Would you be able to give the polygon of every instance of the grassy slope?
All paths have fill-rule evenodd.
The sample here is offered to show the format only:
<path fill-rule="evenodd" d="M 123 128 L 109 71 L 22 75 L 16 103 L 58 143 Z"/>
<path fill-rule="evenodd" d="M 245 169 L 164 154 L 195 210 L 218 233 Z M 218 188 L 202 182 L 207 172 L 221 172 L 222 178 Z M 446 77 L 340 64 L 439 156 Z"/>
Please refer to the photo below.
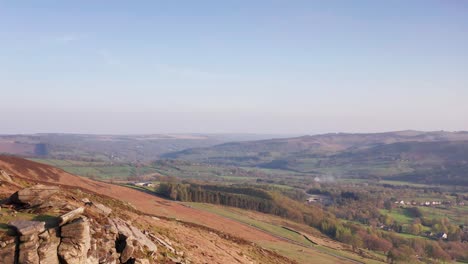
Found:
<path fill-rule="evenodd" d="M 204 210 L 241 222 L 268 232 L 306 245 L 312 246 L 313 244 L 307 240 L 302 236 L 296 233 L 283 228 L 280 226 L 273 225 L 269 223 L 260 221 L 250 218 L 246 215 L 239 214 L 236 210 L 230 210 L 230 208 L 210 204 L 198 203 L 184 203 L 191 207 L 199 209 Z"/>
<path fill-rule="evenodd" d="M 158 164 L 149 164 L 138 166 L 138 168 L 133 165 L 126 163 L 93 162 L 70 160 L 48 159 L 30 159 L 30 160 L 60 168 L 72 174 L 88 177 L 92 177 L 105 180 L 108 179 L 121 180 L 125 180 L 129 177 L 136 176 L 140 176 L 152 174 L 158 174 L 168 176 L 174 176 L 182 178 L 192 178 L 223 182 L 225 181 L 234 182 L 255 182 L 256 178 L 248 174 L 250 172 L 244 171 L 238 175 L 231 172 L 232 168 L 228 168 L 203 164 L 179 164 L 176 166 L 170 166 Z M 252 172 L 252 167 L 248 169 Z"/>
<path fill-rule="evenodd" d="M 201 203 L 183 203 L 189 206 L 220 215 L 255 227 L 276 236 L 288 239 L 305 246 L 314 248 L 313 250 L 317 250 L 321 253 L 322 259 L 314 259 L 314 263 L 337 263 L 336 257 L 330 255 L 334 255 L 340 256 L 364 263 L 382 263 L 378 261 L 370 259 L 365 259 L 351 252 L 342 250 L 338 250 L 339 246 L 338 244 L 334 245 L 337 247 L 327 247 L 313 244 L 297 233 L 285 229 L 278 225 L 272 224 L 280 219 L 280 218 L 254 212 L 248 212 L 240 209 Z M 297 253 L 306 250 L 311 250 L 310 248 L 303 247 L 297 244 L 285 243 L 286 244 L 278 247 L 278 244 L 265 241 L 261 245 L 269 249 L 275 250 L 302 263 L 308 263 L 307 259 L 301 254 Z M 287 226 L 292 226 L 297 229 L 299 224 L 282 219 L 280 221 Z M 310 227 L 304 226 L 303 229 L 310 230 Z M 314 240 L 322 240 L 319 238 L 313 237 Z M 258 215 L 259 219 L 251 215 Z M 328 243 L 326 245 L 332 245 L 334 244 Z"/>

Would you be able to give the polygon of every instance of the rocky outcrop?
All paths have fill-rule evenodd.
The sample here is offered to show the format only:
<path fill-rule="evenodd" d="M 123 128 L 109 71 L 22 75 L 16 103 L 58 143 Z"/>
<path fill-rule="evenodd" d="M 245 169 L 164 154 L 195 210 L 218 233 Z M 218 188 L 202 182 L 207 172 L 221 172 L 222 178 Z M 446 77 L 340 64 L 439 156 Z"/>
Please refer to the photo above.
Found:
<path fill-rule="evenodd" d="M 76 209 L 76 201 L 81 201 L 72 197 L 75 202 L 71 203 L 59 198 L 50 197 L 60 190 L 56 187 L 52 187 L 42 185 L 38 185 L 18 191 L 12 195 L 8 201 L 15 212 L 25 212 L 29 213 L 38 211 L 43 212 L 37 208 L 48 208 L 48 212 L 57 212 L 49 208 L 59 204 L 61 212 L 65 208 L 71 208 L 70 211 L 58 217 L 52 217 L 48 215 L 44 218 L 48 222 L 19 220 L 8 222 L 15 235 L 0 237 L 0 263 L 25 264 L 119 264 L 124 263 L 129 264 L 136 263 L 145 264 L 156 263 L 156 255 L 158 248 L 155 243 L 167 248 L 167 252 L 174 254 L 178 253 L 168 242 L 147 231 L 142 231 L 129 222 L 119 218 L 110 218 L 113 209 L 99 203 L 94 203 L 88 199 L 82 201 L 85 205 Z M 63 202 L 67 206 L 62 206 Z"/>
<path fill-rule="evenodd" d="M 87 198 L 83 198 L 82 200 L 81 198 L 81 202 L 91 210 L 107 217 L 108 216 L 112 213 L 112 209 L 100 203 L 96 203 L 92 202 Z"/>
<path fill-rule="evenodd" d="M 45 231 L 45 222 L 30 221 L 22 220 L 10 221 L 10 225 L 14 227 L 16 231 L 19 236 L 18 255 L 18 263 L 33 264 L 39 264 L 39 257 L 38 253 L 39 243 L 39 234 Z"/>
<path fill-rule="evenodd" d="M 119 218 L 115 218 L 110 220 L 111 228 L 117 230 L 118 234 L 116 242 L 116 249 L 119 254 L 120 252 L 120 259 L 121 263 L 134 263 L 137 255 L 141 255 L 145 252 L 153 253 L 157 251 L 157 246 L 142 232 L 138 229 L 127 222 Z"/>
<path fill-rule="evenodd" d="M 37 185 L 23 189 L 13 194 L 10 198 L 11 203 L 27 205 L 32 206 L 40 205 L 48 198 L 59 191 L 59 188 L 55 186 L 47 186 L 39 184 Z"/>
<path fill-rule="evenodd" d="M 140 246 L 145 246 L 148 251 L 153 252 L 157 251 L 157 246 L 144 234 L 138 229 L 126 222 L 119 218 L 116 218 L 111 220 L 111 224 L 113 224 L 118 231 L 119 235 L 123 236 L 127 240 L 127 244 L 129 244 L 128 242 L 132 241 L 136 241 L 137 245 Z"/>
<path fill-rule="evenodd" d="M 61 240 L 60 244 L 58 248 L 58 254 L 60 259 L 66 264 L 85 264 L 86 262 L 88 251 L 91 245 L 90 228 L 88 220 L 85 218 L 81 217 L 61 227 Z"/>

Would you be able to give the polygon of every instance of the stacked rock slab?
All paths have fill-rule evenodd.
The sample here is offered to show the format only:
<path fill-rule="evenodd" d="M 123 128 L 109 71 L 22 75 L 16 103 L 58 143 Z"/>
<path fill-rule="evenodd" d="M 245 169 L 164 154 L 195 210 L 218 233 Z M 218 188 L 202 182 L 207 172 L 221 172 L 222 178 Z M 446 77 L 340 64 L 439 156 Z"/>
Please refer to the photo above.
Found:
<path fill-rule="evenodd" d="M 38 253 L 39 243 L 39 234 L 45 231 L 45 222 L 30 221 L 22 220 L 17 220 L 10 223 L 16 230 L 19 235 L 19 243 L 18 250 L 19 248 L 18 259 L 18 263 L 33 264 L 39 264 L 39 257 Z"/>
<path fill-rule="evenodd" d="M 51 228 L 47 229 L 44 221 L 36 221 L 16 220 L 9 223 L 15 231 L 15 237 L 4 236 L 0 241 L 0 263 L 17 264 L 100 264 L 138 263 L 143 264 L 155 263 L 157 247 L 153 241 L 163 244 L 154 235 L 150 236 L 147 230 L 143 232 L 128 222 L 118 218 L 110 218 L 112 210 L 104 205 L 87 200 L 83 201 L 84 207 L 75 208 L 73 204 L 64 200 L 70 211 L 58 217 L 58 224 Z M 59 188 L 41 185 L 37 185 L 17 192 L 9 198 L 8 202 L 19 211 L 26 210 L 35 212 L 45 205 L 54 208 L 57 203 L 58 199 L 49 199 L 51 195 L 57 192 Z M 87 217 L 83 215 L 87 212 Z"/>
<path fill-rule="evenodd" d="M 86 262 L 88 250 L 90 249 L 91 240 L 90 233 L 90 226 L 88 221 L 85 217 L 80 217 L 65 225 L 61 226 L 61 242 L 58 248 L 58 254 L 60 259 L 66 264 L 85 264 Z"/>
<path fill-rule="evenodd" d="M 59 264 L 59 261 L 57 253 L 58 247 L 60 243 L 60 238 L 57 233 L 57 229 L 53 228 L 47 230 L 39 235 L 40 243 L 38 250 L 39 260 L 40 258 L 40 264 Z"/>

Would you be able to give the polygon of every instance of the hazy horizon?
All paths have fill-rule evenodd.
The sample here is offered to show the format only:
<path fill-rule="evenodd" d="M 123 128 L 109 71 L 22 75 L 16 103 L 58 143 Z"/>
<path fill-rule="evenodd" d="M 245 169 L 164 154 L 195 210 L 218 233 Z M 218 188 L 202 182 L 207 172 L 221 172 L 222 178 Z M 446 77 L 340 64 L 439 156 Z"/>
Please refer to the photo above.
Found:
<path fill-rule="evenodd" d="M 98 132 L 94 133 L 66 132 L 33 132 L 11 133 L 0 133 L 0 136 L 31 135 L 67 135 L 112 136 L 149 136 L 153 135 L 170 136 L 181 136 L 185 135 L 202 136 L 258 136 L 261 141 L 261 139 L 280 138 L 298 137 L 307 136 L 313 136 L 331 134 L 371 134 L 388 133 L 409 132 L 409 131 L 425 133 L 439 132 L 456 133 L 468 133 L 468 130 L 420 130 L 407 129 L 403 130 L 374 131 L 363 131 L 359 132 L 349 131 L 335 131 L 312 133 L 265 133 L 243 132 L 172 132 L 139 133 L 112 133 Z M 240 139 L 235 141 L 241 141 Z"/>
<path fill-rule="evenodd" d="M 234 1 L 200 1 L 183 3 L 152 1 L 133 3 L 122 1 L 77 2 L 33 1 L 0 1 L 0 134 L 59 133 L 114 134 L 207 133 L 284 134 L 300 135 L 341 132 L 380 132 L 405 130 L 440 131 L 468 131 L 468 15 L 468 1 L 397 1 L 387 2 L 365 1 Z"/>

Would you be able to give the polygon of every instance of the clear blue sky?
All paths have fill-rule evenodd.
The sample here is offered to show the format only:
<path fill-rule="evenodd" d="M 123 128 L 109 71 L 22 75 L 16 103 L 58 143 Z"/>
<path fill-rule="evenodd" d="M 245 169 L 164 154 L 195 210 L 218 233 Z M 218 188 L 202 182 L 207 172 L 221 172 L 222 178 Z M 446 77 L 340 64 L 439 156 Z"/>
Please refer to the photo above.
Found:
<path fill-rule="evenodd" d="M 431 130 L 468 130 L 468 1 L 459 0 L 343 1 L 228 1 L 0 1 L 0 133 L 63 132 L 92 133 L 230 132 L 311 134 L 325 132 L 363 132 L 410 129 Z"/>

